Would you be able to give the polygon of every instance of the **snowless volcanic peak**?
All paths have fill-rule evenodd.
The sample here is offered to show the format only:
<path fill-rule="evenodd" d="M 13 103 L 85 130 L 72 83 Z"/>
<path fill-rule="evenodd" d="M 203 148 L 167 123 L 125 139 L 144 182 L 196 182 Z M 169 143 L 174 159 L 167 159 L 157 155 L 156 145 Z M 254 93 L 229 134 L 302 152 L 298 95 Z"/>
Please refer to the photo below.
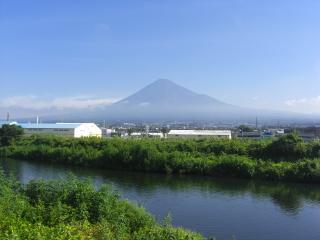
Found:
<path fill-rule="evenodd" d="M 118 102 L 118 104 L 124 104 L 142 106 L 162 106 L 175 107 L 201 105 L 199 104 L 206 105 L 211 104 L 218 105 L 223 105 L 225 104 L 217 100 L 206 95 L 199 94 L 180 86 L 173 82 L 169 80 L 165 79 L 160 79 L 152 83 L 130 96 Z"/>

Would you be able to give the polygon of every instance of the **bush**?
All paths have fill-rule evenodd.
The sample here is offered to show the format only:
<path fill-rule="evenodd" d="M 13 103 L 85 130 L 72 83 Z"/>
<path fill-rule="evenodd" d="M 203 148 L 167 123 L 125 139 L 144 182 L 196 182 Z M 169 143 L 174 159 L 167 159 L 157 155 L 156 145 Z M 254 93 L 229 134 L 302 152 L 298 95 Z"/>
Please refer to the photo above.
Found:
<path fill-rule="evenodd" d="M 47 239 L 114 239 L 126 240 L 135 239 L 164 239 L 163 237 L 168 236 L 172 239 L 203 239 L 200 235 L 181 229 L 176 229 L 169 225 L 163 226 L 156 223 L 153 217 L 142 208 L 120 199 L 118 195 L 112 192 L 108 187 L 104 186 L 96 191 L 90 181 L 80 181 L 71 176 L 67 180 L 45 181 L 33 181 L 25 186 L 7 179 L 0 173 L 0 239 Z"/>
<path fill-rule="evenodd" d="M 4 124 L 1 128 L 0 126 L 0 146 L 8 146 L 12 144 L 17 140 L 23 135 L 23 130 L 20 126 Z"/>
<path fill-rule="evenodd" d="M 266 152 L 267 156 L 280 160 L 285 159 L 290 161 L 302 158 L 307 155 L 306 154 L 307 150 L 306 145 L 300 137 L 296 134 L 291 134 L 280 137 L 279 139 L 278 139 L 274 141 L 266 147 Z"/>

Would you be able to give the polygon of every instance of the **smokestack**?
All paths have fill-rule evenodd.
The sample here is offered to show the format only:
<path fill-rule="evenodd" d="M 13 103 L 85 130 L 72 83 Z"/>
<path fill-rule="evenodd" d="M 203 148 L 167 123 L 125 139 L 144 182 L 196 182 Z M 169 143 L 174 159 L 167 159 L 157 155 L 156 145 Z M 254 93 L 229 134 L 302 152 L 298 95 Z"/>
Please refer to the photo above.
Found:
<path fill-rule="evenodd" d="M 10 115 L 8 111 L 7 113 L 7 116 L 6 119 L 8 123 L 10 119 Z"/>
<path fill-rule="evenodd" d="M 37 121 L 36 119 L 37 122 L 37 126 L 39 123 L 39 116 L 37 116 Z"/>

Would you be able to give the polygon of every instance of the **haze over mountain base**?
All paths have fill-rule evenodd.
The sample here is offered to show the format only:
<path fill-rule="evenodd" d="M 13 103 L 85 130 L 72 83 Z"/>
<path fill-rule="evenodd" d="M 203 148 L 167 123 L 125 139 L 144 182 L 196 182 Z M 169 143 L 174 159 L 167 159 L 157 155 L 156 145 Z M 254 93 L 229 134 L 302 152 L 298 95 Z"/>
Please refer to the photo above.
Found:
<path fill-rule="evenodd" d="M 180 86 L 169 80 L 163 79 L 159 79 L 126 98 L 109 105 L 92 108 L 93 107 L 77 110 L 72 109 L 58 110 L 53 110 L 49 113 L 43 110 L 36 112 L 23 109 L 25 118 L 29 118 L 33 116 L 39 115 L 50 121 L 100 121 L 104 120 L 111 121 L 140 121 L 144 122 L 149 121 L 254 121 L 257 116 L 265 121 L 279 121 L 298 122 L 316 120 L 315 116 L 279 111 L 250 109 L 232 105 L 203 94 L 199 94 Z"/>

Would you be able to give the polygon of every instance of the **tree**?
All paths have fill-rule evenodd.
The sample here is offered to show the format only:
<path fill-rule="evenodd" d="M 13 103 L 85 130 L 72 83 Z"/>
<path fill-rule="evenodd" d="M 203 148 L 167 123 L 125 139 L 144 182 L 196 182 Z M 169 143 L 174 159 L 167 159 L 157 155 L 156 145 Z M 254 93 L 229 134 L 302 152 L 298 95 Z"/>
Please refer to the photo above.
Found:
<path fill-rule="evenodd" d="M 133 132 L 133 130 L 134 129 L 130 128 L 128 129 L 127 130 L 128 136 L 131 136 Z"/>
<path fill-rule="evenodd" d="M 306 150 L 306 145 L 301 137 L 299 137 L 296 133 L 292 133 L 281 137 L 274 141 L 266 148 L 267 154 L 268 155 L 272 157 L 282 158 L 293 159 L 297 159 L 302 157 L 305 156 L 307 149 Z"/>
<path fill-rule="evenodd" d="M 252 132 L 253 130 L 254 129 L 246 125 L 241 125 L 237 128 L 242 132 Z"/>
<path fill-rule="evenodd" d="M 166 135 L 169 131 L 170 130 L 166 127 L 162 127 L 161 130 L 162 133 L 165 138 Z"/>
<path fill-rule="evenodd" d="M 0 144 L 3 146 L 8 146 L 12 144 L 23 135 L 24 131 L 23 130 L 20 126 L 4 124 L 0 129 Z"/>

